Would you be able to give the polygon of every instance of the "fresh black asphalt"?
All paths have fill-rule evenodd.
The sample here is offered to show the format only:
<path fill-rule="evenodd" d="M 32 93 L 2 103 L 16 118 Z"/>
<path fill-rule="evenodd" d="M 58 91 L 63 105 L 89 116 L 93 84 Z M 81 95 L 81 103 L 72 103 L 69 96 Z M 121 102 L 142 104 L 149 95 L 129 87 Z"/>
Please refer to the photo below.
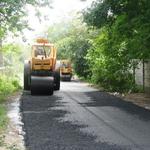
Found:
<path fill-rule="evenodd" d="M 61 82 L 61 91 L 54 92 L 54 96 L 39 95 L 35 96 L 31 96 L 30 92 L 24 91 L 20 100 L 21 104 L 20 109 L 22 116 L 22 121 L 24 124 L 23 128 L 25 132 L 25 137 L 24 135 L 26 150 L 131 150 L 150 150 L 150 111 L 140 107 L 128 102 L 126 102 L 116 97 L 89 87 L 84 83 L 72 81 L 73 82 Z"/>

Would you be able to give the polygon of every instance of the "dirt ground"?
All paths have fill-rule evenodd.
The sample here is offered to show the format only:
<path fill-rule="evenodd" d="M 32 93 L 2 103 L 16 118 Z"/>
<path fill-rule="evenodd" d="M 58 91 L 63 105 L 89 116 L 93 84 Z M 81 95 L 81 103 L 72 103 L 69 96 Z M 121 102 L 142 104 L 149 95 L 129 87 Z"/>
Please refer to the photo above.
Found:
<path fill-rule="evenodd" d="M 116 92 L 112 93 L 109 92 L 109 94 L 119 97 L 124 100 L 127 101 L 131 102 L 137 105 L 146 109 L 149 109 L 150 111 L 150 94 L 142 93 L 136 93 L 124 94 L 120 94 Z M 99 89 L 100 91 L 104 91 L 104 89 L 98 86 L 97 86 L 90 84 L 89 85 L 89 86 Z"/>
<path fill-rule="evenodd" d="M 116 92 L 114 93 L 108 93 L 110 94 L 120 98 L 125 101 L 132 102 L 134 104 L 144 108 L 150 110 L 150 94 L 144 93 L 134 93 L 124 94 L 120 94 Z"/>
<path fill-rule="evenodd" d="M 0 150 L 24 150 L 24 142 L 23 137 L 22 126 L 20 112 L 19 108 L 20 102 L 19 102 L 21 94 L 21 92 L 18 92 L 13 95 L 9 97 L 8 98 L 8 103 L 7 101 L 6 106 L 8 111 L 7 115 L 9 120 L 9 123 L 5 132 L 1 135 L 0 136 Z"/>
<path fill-rule="evenodd" d="M 150 94 L 142 93 L 133 93 L 131 94 L 127 94 L 123 96 L 122 96 L 124 100 L 132 102 L 137 105 L 145 108 L 150 110 Z"/>

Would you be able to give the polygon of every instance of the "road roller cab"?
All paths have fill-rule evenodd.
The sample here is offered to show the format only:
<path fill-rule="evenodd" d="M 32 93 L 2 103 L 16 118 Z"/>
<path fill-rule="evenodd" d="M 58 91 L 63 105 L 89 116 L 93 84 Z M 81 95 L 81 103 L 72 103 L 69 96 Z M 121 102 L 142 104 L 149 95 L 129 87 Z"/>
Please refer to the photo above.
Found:
<path fill-rule="evenodd" d="M 60 63 L 60 74 L 61 80 L 70 81 L 71 81 L 72 75 L 72 69 L 70 60 L 61 60 Z"/>
<path fill-rule="evenodd" d="M 31 90 L 31 94 L 37 94 L 42 93 L 53 94 L 53 90 L 59 90 L 60 86 L 60 69 L 58 68 L 56 68 L 56 56 L 57 52 L 56 49 L 53 44 L 51 44 L 45 39 L 37 39 L 36 43 L 32 45 L 31 58 L 25 62 L 24 69 L 24 90 Z"/>

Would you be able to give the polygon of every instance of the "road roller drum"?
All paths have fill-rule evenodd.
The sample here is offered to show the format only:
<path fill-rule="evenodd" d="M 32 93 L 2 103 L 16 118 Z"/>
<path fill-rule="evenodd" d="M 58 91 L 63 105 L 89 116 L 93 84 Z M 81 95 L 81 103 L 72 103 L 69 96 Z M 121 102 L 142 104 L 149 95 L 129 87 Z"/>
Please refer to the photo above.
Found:
<path fill-rule="evenodd" d="M 31 76 L 31 92 L 32 96 L 34 94 L 47 94 L 52 95 L 53 93 L 54 79 L 53 77 L 47 76 Z"/>

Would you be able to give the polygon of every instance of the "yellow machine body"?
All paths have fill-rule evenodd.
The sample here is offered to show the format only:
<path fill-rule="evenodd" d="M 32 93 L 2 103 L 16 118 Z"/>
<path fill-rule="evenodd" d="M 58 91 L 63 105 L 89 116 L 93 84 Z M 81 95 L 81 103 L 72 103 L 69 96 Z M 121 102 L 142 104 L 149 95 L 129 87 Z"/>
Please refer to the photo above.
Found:
<path fill-rule="evenodd" d="M 31 69 L 27 69 L 30 70 L 31 71 L 27 71 L 25 68 L 24 75 L 28 77 L 26 77 L 25 80 L 26 82 L 24 82 L 24 89 L 29 89 L 31 90 L 31 94 L 36 92 L 37 90 L 39 91 L 44 89 L 46 91 L 51 91 L 51 93 L 53 93 L 53 89 L 59 90 L 60 84 L 60 74 L 59 70 L 56 70 L 56 57 L 57 51 L 53 44 L 51 44 L 45 39 L 37 39 L 36 43 L 32 45 L 31 56 L 30 61 L 29 59 L 28 64 L 25 65 L 30 67 L 29 68 Z M 29 72 L 28 75 L 26 75 L 27 73 L 25 72 L 28 72 Z M 27 78 L 29 78 L 27 82 L 26 79 Z"/>
<path fill-rule="evenodd" d="M 62 80 L 66 80 L 70 81 L 72 76 L 72 68 L 70 60 L 61 60 L 60 63 L 60 76 Z"/>
<path fill-rule="evenodd" d="M 38 44 L 34 44 L 32 47 L 31 60 L 31 70 L 53 70 L 53 71 L 55 70 L 56 60 L 56 53 L 57 53 L 56 49 L 53 44 L 43 43 L 36 43 Z M 45 49 L 49 50 L 49 52 L 47 52 L 47 53 L 43 51 L 43 53 L 39 53 L 39 54 L 37 53 L 38 49 L 44 50 Z"/>

